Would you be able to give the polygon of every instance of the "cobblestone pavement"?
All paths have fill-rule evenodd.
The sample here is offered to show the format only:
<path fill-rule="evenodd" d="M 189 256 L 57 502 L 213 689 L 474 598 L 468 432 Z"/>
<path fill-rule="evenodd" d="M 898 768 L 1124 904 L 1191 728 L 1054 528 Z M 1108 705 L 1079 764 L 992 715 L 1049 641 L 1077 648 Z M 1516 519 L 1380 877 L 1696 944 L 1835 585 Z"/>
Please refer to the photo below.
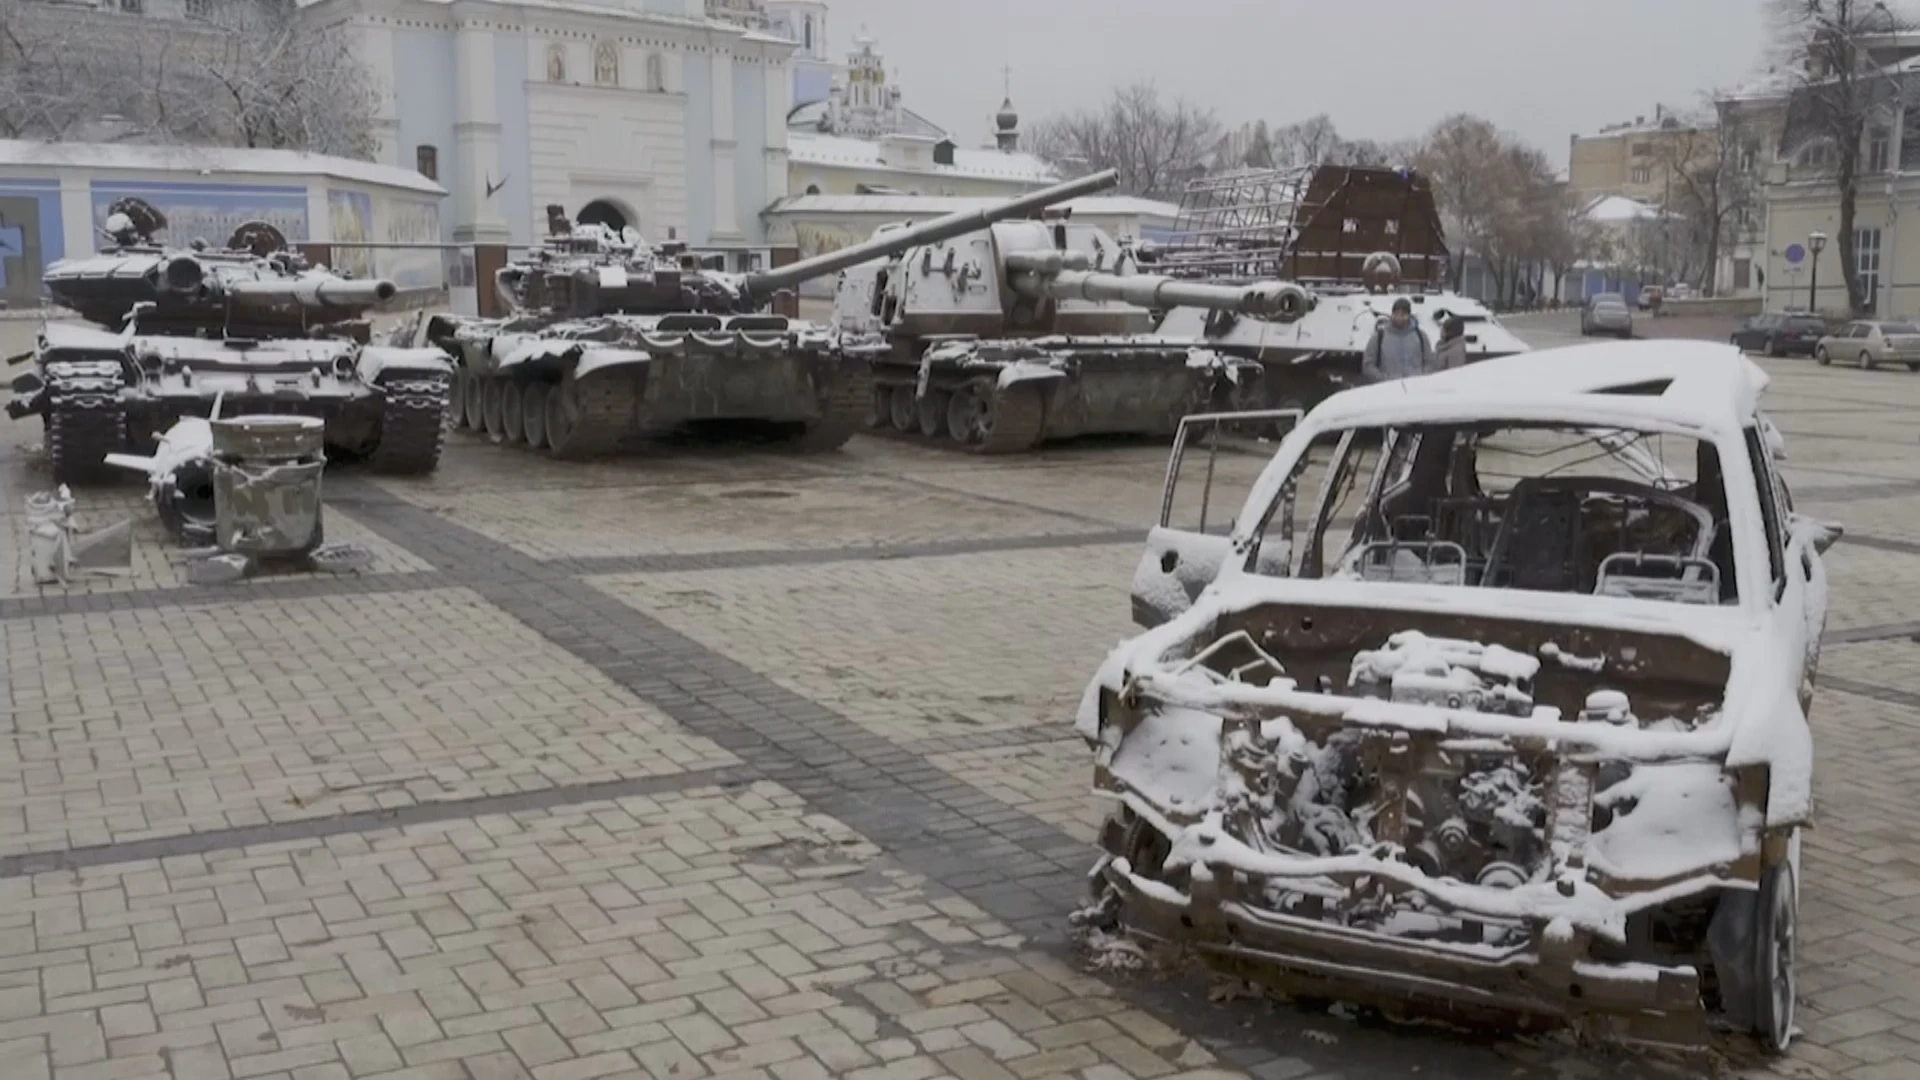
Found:
<path fill-rule="evenodd" d="M 1081 899 L 1100 807 L 1086 794 L 1087 754 L 1067 733 L 1071 707 L 1104 650 L 1130 631 L 1126 593 L 1144 525 L 1157 514 L 1164 448 L 1109 444 L 992 463 L 864 439 L 827 458 L 677 450 L 599 465 L 565 466 L 458 438 L 434 478 L 378 482 L 344 469 L 328 476 L 328 535 L 369 546 L 374 570 L 349 578 L 279 576 L 223 587 L 186 587 L 131 488 L 79 493 L 94 521 L 133 515 L 141 535 L 133 572 L 58 591 L 32 587 L 20 546 L 23 496 L 46 481 L 24 450 L 35 430 L 0 426 L 0 675 L 0 1078 L 122 1079 L 441 1080 L 746 1077 L 1289 1078 L 1700 1076 L 1706 1065 L 1580 1050 L 1561 1040 L 1469 1042 L 1247 1000 L 1206 979 L 1090 971 L 1065 942 L 1065 916 Z M 1798 504 L 1851 527 L 1831 556 L 1835 600 L 1817 714 L 1819 828 L 1809 835 L 1803 929 L 1803 1042 L 1770 1075 L 1878 1080 L 1920 1075 L 1920 843 L 1912 834 L 1920 723 L 1920 377 L 1768 361 Z M 1515 320 L 1542 345 L 1571 341 L 1566 316 Z M 1259 461 L 1228 457 L 1219 482 L 1244 486 Z"/>

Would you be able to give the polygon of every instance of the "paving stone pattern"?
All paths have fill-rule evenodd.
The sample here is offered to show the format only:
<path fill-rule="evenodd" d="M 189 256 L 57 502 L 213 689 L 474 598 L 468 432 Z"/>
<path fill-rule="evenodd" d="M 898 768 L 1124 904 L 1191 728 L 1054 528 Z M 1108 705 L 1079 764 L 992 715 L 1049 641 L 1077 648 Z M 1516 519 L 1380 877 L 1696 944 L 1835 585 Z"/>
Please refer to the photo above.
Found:
<path fill-rule="evenodd" d="M 395 483 L 330 473 L 329 523 L 376 551 L 375 573 L 181 588 L 152 543 L 131 578 L 89 588 L 36 591 L 18 577 L 18 516 L 9 519 L 14 596 L 0 597 L 0 670 L 6 681 L 0 779 L 0 1078 L 691 1078 L 1245 1076 L 1287 1078 L 1697 1076 L 1709 1064 L 1575 1048 L 1561 1039 L 1486 1042 L 1370 1025 L 1235 995 L 1208 978 L 1092 968 L 1066 941 L 1065 915 L 1080 902 L 1101 806 L 1085 793 L 1086 753 L 1066 732 L 1072 705 L 1103 650 L 1129 631 L 1125 596 L 1144 526 L 1158 516 L 1165 450 L 1123 445 L 1073 448 L 993 463 L 864 439 L 827 458 L 667 450 L 633 461 L 566 466 L 459 438 L 435 477 Z M 1802 924 L 1804 1039 L 1787 1062 L 1734 1061 L 1756 1074 L 1872 1080 L 1920 1075 L 1920 846 L 1910 833 L 1920 711 L 1916 425 L 1920 378 L 1769 361 L 1802 507 L 1856 528 L 1831 557 L 1836 602 L 1816 723 L 1821 759 Z M 0 493 L 10 514 L 45 475 L 0 450 Z M 1215 471 L 1231 517 L 1259 459 L 1222 454 Z M 134 497 L 81 492 L 83 512 L 127 513 Z"/>

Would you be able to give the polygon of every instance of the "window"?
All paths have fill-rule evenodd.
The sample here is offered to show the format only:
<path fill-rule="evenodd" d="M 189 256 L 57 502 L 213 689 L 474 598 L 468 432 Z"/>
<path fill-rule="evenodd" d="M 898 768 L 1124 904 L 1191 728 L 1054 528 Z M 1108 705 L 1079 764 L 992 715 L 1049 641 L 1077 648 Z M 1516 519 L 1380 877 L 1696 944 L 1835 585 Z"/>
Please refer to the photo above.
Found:
<path fill-rule="evenodd" d="M 814 23 L 813 16 L 809 14 L 804 19 L 804 50 L 811 54 L 814 47 Z"/>
<path fill-rule="evenodd" d="M 1651 144 L 1647 142 L 1635 142 L 1631 148 L 1631 155 L 1635 157 L 1645 157 L 1650 156 L 1652 151 Z"/>
<path fill-rule="evenodd" d="M 1870 134 L 1868 144 L 1866 170 L 1869 174 L 1887 171 L 1890 165 L 1891 139 L 1890 132 L 1885 129 L 1875 129 Z"/>
<path fill-rule="evenodd" d="M 821 192 L 819 186 L 816 184 L 809 184 L 805 190 L 805 195 L 819 195 Z"/>
<path fill-rule="evenodd" d="M 140 14 L 143 10 L 143 0 L 119 0 L 119 10 L 125 13 Z"/>
<path fill-rule="evenodd" d="M 1754 151 L 1750 146 L 1742 149 L 1739 156 L 1739 171 L 1743 173 L 1750 173 L 1754 170 L 1756 162 L 1756 156 Z"/>
<path fill-rule="evenodd" d="M 417 171 L 428 179 L 437 181 L 437 149 L 430 145 L 419 145 L 416 151 L 416 157 Z"/>
<path fill-rule="evenodd" d="M 1803 147 L 1798 154 L 1797 162 L 1801 167 L 1811 169 L 1825 169 L 1830 163 L 1830 145 L 1824 141 L 1817 141 Z"/>
<path fill-rule="evenodd" d="M 1736 258 L 1733 262 L 1733 287 L 1737 290 L 1744 290 L 1750 288 L 1751 270 L 1751 260 L 1746 258 Z"/>
<path fill-rule="evenodd" d="M 1864 308 L 1869 311 L 1875 310 L 1880 286 L 1881 254 L 1881 230 L 1877 228 L 1858 228 L 1854 235 L 1856 270 Z"/>
<path fill-rule="evenodd" d="M 1642 185 L 1651 183 L 1652 175 L 1652 169 L 1650 165 L 1636 165 L 1631 168 L 1630 178 L 1632 183 Z"/>
<path fill-rule="evenodd" d="M 211 0 L 185 0 L 185 14 L 190 19 L 203 20 L 209 18 L 211 13 Z"/>
<path fill-rule="evenodd" d="M 646 88 L 651 92 L 666 92 L 666 82 L 664 58 L 660 53 L 655 52 L 648 55 L 645 62 L 645 68 Z"/>

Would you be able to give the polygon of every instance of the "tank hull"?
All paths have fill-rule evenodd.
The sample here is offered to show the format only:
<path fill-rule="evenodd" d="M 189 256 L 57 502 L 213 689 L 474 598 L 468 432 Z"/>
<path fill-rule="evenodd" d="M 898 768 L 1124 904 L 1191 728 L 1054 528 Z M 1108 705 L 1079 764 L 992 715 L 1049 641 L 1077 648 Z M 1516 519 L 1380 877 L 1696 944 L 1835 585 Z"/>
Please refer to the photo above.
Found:
<path fill-rule="evenodd" d="M 874 391 L 867 421 L 870 431 L 951 450 L 981 454 L 1010 454 L 1035 450 L 1047 443 L 1093 435 L 1171 436 L 1188 413 L 1250 407 L 1259 400 L 1260 366 L 1181 341 L 1133 336 L 947 340 L 933 343 L 916 359 L 900 345 L 851 343 L 846 352 L 867 364 Z"/>
<path fill-rule="evenodd" d="M 151 453 L 155 438 L 185 416 L 210 416 L 217 401 L 226 416 L 240 413 L 302 415 L 323 419 L 328 453 L 339 458 L 367 460 L 377 472 L 399 475 L 426 473 L 438 465 L 449 398 L 451 367 L 437 351 L 362 345 L 349 339 L 292 339 L 246 342 L 171 336 L 122 336 L 79 325 L 51 324 L 40 334 L 28 371 L 15 377 L 9 413 L 17 417 L 39 413 L 46 427 L 46 447 L 56 481 L 74 485 L 113 480 L 119 472 L 104 463 L 108 453 Z"/>
<path fill-rule="evenodd" d="M 436 319 L 426 333 L 457 359 L 454 427 L 568 460 L 611 455 L 640 441 L 712 422 L 748 422 L 803 453 L 836 449 L 850 438 L 863 416 L 870 393 L 818 329 L 777 316 L 682 316 L 606 316 L 553 324 L 527 318 L 503 321 Z"/>

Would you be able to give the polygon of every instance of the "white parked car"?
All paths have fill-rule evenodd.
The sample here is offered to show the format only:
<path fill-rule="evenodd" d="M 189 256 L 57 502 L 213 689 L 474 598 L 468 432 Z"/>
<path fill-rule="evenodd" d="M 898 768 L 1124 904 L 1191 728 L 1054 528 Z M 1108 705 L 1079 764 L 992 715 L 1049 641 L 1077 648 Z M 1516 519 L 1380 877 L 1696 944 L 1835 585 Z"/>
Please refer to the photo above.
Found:
<path fill-rule="evenodd" d="M 1862 369 L 1871 370 L 1883 363 L 1904 363 L 1910 371 L 1920 372 L 1920 326 L 1908 322 L 1856 320 L 1821 338 L 1815 346 L 1814 357 L 1823 367 L 1836 359 L 1857 363 Z"/>
<path fill-rule="evenodd" d="M 1705 1040 L 1710 1021 L 1735 1026 L 1782 1050 L 1793 1034 L 1800 831 L 1809 819 L 1813 741 L 1807 717 L 1828 601 L 1822 554 L 1839 530 L 1797 515 L 1775 464 L 1785 445 L 1758 406 L 1767 375 L 1728 344 L 1659 340 L 1574 346 L 1341 393 L 1310 412 L 1266 465 L 1226 535 L 1178 529 L 1163 513 L 1134 580 L 1135 615 L 1152 628 L 1114 650 L 1086 690 L 1076 727 L 1096 753 L 1096 788 L 1113 799 L 1089 921 L 1139 936 L 1173 941 L 1298 994 L 1581 1019 L 1627 1040 Z"/>

